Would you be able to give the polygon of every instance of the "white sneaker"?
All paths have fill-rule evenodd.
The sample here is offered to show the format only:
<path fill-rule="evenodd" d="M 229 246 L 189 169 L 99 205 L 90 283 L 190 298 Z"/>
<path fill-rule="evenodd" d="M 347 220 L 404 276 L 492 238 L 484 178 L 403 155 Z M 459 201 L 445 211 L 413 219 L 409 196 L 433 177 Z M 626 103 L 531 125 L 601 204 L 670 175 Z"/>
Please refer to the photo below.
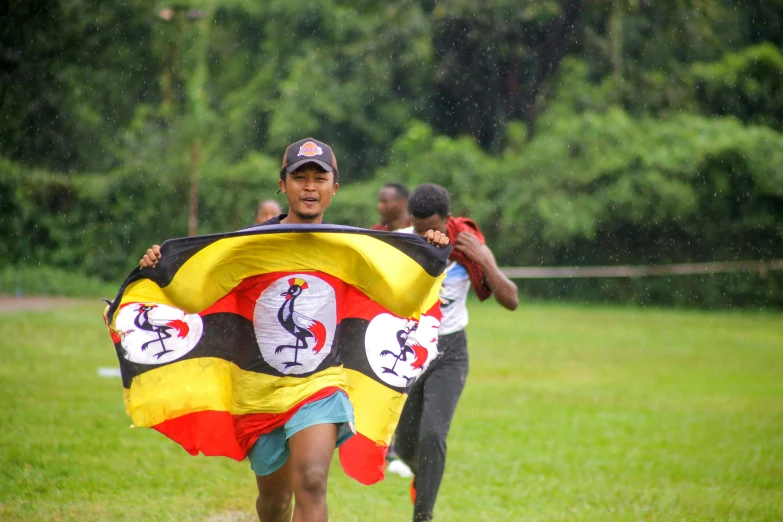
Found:
<path fill-rule="evenodd" d="M 404 478 L 409 478 L 413 476 L 412 470 L 401 460 L 395 459 L 388 463 L 386 470 L 391 473 L 396 474 Z"/>

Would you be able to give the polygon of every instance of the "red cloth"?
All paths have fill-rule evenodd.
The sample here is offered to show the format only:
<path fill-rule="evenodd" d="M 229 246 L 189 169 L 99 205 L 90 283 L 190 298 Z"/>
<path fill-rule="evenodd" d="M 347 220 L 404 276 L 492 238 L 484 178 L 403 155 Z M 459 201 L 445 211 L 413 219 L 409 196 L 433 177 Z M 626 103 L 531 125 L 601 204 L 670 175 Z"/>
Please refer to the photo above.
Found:
<path fill-rule="evenodd" d="M 335 387 L 327 387 L 311 395 L 286 412 L 278 414 L 256 414 L 232 415 L 227 411 L 198 411 L 167 420 L 152 427 L 181 445 L 192 455 L 197 455 L 200 451 L 206 455 L 226 456 L 238 460 L 244 459 L 251 448 L 261 434 L 266 434 L 283 425 L 304 405 L 325 398 L 342 391 Z M 233 423 L 233 429 L 229 428 Z"/>
<path fill-rule="evenodd" d="M 484 301 L 491 296 L 492 292 L 486 284 L 483 271 L 479 265 L 471 260 L 461 252 L 454 248 L 448 260 L 454 261 L 464 266 L 468 273 L 471 281 L 471 285 L 473 290 L 480 301 Z M 479 242 L 483 245 L 485 244 L 485 239 L 477 224 L 469 218 L 459 217 L 449 217 L 446 224 L 448 235 L 452 244 L 456 241 L 457 236 L 464 231 L 472 234 L 478 238 Z"/>
<path fill-rule="evenodd" d="M 267 434 L 282 426 L 291 419 L 296 412 L 302 407 L 307 404 L 323 399 L 341 391 L 338 387 L 326 387 L 314 393 L 303 400 L 286 412 L 281 414 L 266 414 L 260 413 L 237 416 L 233 416 L 233 420 L 235 436 L 238 443 L 246 455 L 255 443 L 261 434 Z"/>
<path fill-rule="evenodd" d="M 377 444 L 360 433 L 356 433 L 339 447 L 339 459 L 344 472 L 364 485 L 372 485 L 384 479 L 385 459 L 389 447 Z"/>

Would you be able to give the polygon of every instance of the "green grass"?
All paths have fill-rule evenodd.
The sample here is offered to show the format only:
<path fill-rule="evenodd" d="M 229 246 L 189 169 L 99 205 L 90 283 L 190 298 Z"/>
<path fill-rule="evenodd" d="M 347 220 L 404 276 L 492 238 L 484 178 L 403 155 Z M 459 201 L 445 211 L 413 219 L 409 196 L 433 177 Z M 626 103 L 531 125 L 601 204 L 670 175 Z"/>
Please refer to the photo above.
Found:
<path fill-rule="evenodd" d="M 122 282 L 104 283 L 97 279 L 87 277 L 83 275 L 56 268 L 41 266 L 30 267 L 8 266 L 0 269 L 0 294 L 56 296 L 81 297 L 98 297 L 114 299 Z"/>
<path fill-rule="evenodd" d="M 694 312 L 528 304 L 512 315 L 491 303 L 472 303 L 469 331 L 472 370 L 449 439 L 449 459 L 435 514 L 439 521 L 783 521 L 783 323 L 779 314 Z M 124 414 L 120 380 L 98 377 L 97 367 L 117 365 L 98 305 L 51 312 L 0 314 L 0 520 L 253 520 L 254 481 L 247 464 L 220 458 L 192 457 L 154 430 L 129 429 L 130 419 Z M 393 475 L 377 486 L 364 487 L 345 477 L 336 461 L 330 479 L 329 502 L 332 521 L 409 521 L 408 481 Z"/>

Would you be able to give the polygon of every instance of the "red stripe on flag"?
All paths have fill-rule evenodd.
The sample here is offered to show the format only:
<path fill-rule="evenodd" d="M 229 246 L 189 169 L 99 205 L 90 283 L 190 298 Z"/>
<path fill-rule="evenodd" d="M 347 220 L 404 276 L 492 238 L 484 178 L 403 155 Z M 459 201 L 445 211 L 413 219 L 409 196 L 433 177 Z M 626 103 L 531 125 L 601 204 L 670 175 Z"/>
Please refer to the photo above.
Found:
<path fill-rule="evenodd" d="M 442 312 L 440 306 L 440 302 L 438 301 L 423 315 L 425 315 L 436 318 L 439 321 L 443 320 L 442 319 Z"/>
<path fill-rule="evenodd" d="M 191 413 L 167 420 L 152 427 L 179 444 L 191 455 L 197 455 L 199 451 L 208 456 L 225 456 L 241 461 L 247 454 L 238 444 L 234 433 L 232 415 L 227 411 L 213 411 L 212 410 Z"/>
<path fill-rule="evenodd" d="M 179 444 L 191 455 L 196 455 L 200 452 L 209 456 L 224 456 L 239 460 L 244 459 L 258 437 L 282 426 L 304 405 L 327 397 L 342 390 L 336 387 L 327 387 L 313 394 L 283 413 L 250 414 L 237 416 L 232 416 L 229 412 L 209 410 L 186 414 L 158 424 L 152 427 Z"/>
<path fill-rule="evenodd" d="M 354 287 L 349 286 L 346 294 L 340 319 L 347 318 L 353 318 L 364 319 L 371 322 L 377 315 L 384 313 L 391 314 L 390 311 L 368 297 L 363 293 Z"/>
<path fill-rule="evenodd" d="M 260 295 L 268 286 L 282 278 L 297 274 L 310 274 L 323 280 L 334 288 L 338 309 L 337 322 L 341 321 L 340 306 L 344 293 L 344 288 L 351 288 L 340 280 L 328 274 L 320 272 L 312 272 L 293 271 L 289 272 L 278 272 L 263 274 L 246 278 L 238 285 L 213 305 L 199 313 L 202 317 L 213 313 L 232 313 L 240 315 L 248 320 L 253 321 L 256 303 Z"/>
<path fill-rule="evenodd" d="M 240 315 L 251 321 L 253 320 L 256 302 L 261 292 L 277 279 L 279 278 L 279 274 L 266 274 L 244 279 L 240 284 L 210 307 L 199 313 L 202 317 L 210 314 L 219 313 L 232 313 Z"/>
<path fill-rule="evenodd" d="M 346 474 L 364 485 L 372 485 L 384 479 L 385 458 L 389 447 L 376 443 L 360 433 L 357 433 L 339 447 L 339 457 L 341 465 Z"/>
<path fill-rule="evenodd" d="M 245 456 L 255 443 L 260 435 L 268 433 L 282 426 L 304 405 L 328 397 L 337 392 L 341 392 L 340 388 L 334 387 L 328 387 L 318 391 L 297 404 L 286 412 L 277 414 L 250 414 L 239 416 L 235 416 L 233 422 L 233 429 L 238 445 L 243 449 Z"/>

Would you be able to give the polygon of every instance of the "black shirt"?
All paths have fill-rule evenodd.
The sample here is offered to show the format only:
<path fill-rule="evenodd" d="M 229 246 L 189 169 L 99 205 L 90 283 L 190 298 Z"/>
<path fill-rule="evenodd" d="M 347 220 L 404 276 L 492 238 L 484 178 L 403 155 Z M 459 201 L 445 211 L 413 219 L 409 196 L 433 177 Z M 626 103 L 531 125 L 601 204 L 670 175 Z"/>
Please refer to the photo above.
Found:
<path fill-rule="evenodd" d="M 280 214 L 280 215 L 273 217 L 262 223 L 254 226 L 278 225 L 281 224 L 281 220 L 287 217 L 288 214 Z"/>
<path fill-rule="evenodd" d="M 280 225 L 282 220 L 286 218 L 289 214 L 281 214 L 279 215 L 259 224 L 255 224 L 244 228 L 242 230 L 248 229 L 260 226 L 275 225 Z M 329 224 L 327 221 L 323 221 L 319 224 Z"/>

